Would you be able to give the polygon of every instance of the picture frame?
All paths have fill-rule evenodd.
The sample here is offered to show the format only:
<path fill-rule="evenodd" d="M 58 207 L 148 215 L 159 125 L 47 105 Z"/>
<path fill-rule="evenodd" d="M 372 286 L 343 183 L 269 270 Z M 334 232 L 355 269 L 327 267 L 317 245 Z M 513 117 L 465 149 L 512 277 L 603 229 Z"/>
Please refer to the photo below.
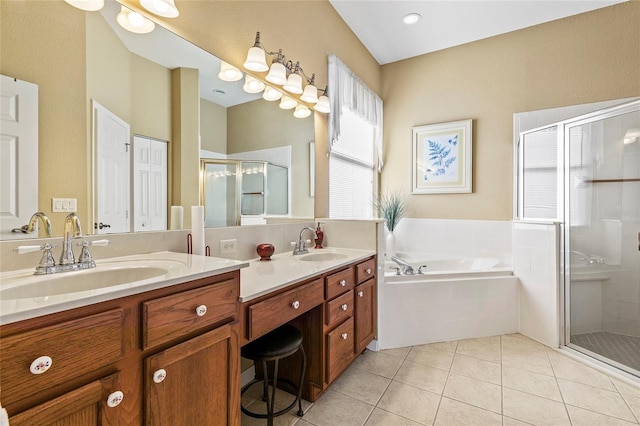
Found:
<path fill-rule="evenodd" d="M 472 193 L 472 119 L 458 121 L 418 126 L 412 128 L 412 194 Z"/>

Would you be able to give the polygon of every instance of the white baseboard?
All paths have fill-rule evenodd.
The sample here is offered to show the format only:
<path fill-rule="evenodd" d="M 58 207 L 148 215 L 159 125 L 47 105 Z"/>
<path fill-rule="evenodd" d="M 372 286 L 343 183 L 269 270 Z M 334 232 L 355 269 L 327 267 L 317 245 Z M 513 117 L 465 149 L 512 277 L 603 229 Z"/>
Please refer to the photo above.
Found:
<path fill-rule="evenodd" d="M 241 373 L 241 387 L 243 387 L 252 380 L 254 379 L 255 375 L 255 366 L 252 365 L 251 367 Z"/>

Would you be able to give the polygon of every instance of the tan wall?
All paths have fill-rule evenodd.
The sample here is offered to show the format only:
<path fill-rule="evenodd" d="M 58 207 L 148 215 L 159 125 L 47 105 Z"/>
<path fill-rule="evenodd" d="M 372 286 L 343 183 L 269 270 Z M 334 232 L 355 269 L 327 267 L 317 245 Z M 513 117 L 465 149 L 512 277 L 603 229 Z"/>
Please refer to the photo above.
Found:
<path fill-rule="evenodd" d="M 512 218 L 513 168 L 513 114 L 518 112 L 599 101 L 640 95 L 640 2 L 633 1 L 453 48 L 382 66 L 385 137 L 385 166 L 382 173 L 382 189 L 398 188 L 409 193 L 411 189 L 411 128 L 415 126 L 473 118 L 473 194 L 415 195 L 409 197 L 410 217 L 507 220 Z"/>
<path fill-rule="evenodd" d="M 137 134 L 167 141 L 171 141 L 171 70 L 137 55 L 131 53 L 131 133 Z"/>
<path fill-rule="evenodd" d="M 227 108 L 221 106 L 201 98 L 200 101 L 200 125 L 201 149 L 215 152 L 223 154 L 227 154 Z"/>

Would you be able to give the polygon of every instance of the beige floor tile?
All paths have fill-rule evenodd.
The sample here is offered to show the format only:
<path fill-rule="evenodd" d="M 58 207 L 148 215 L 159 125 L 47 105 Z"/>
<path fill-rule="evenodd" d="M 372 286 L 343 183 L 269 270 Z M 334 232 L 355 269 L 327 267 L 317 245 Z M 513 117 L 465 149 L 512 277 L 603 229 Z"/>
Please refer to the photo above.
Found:
<path fill-rule="evenodd" d="M 620 393 L 624 395 L 629 395 L 634 396 L 640 398 L 640 383 L 636 385 L 634 384 L 630 384 L 621 380 L 611 377 L 610 377 L 615 386 Z"/>
<path fill-rule="evenodd" d="M 489 382 L 494 384 L 501 385 L 501 366 L 500 364 L 460 354 L 456 354 L 453 361 L 450 372 L 461 375 Z"/>
<path fill-rule="evenodd" d="M 632 421 L 636 421 L 634 416 L 619 393 L 562 379 L 558 379 L 558 383 L 565 402 L 566 404 L 575 406 L 625 420 Z"/>
<path fill-rule="evenodd" d="M 556 380 L 556 378 L 542 374 L 504 365 L 502 368 L 502 385 L 506 387 L 557 401 L 563 402 Z"/>
<path fill-rule="evenodd" d="M 334 426 L 338 425 L 345 426 L 359 426 L 363 424 L 373 409 L 373 406 L 345 395 L 335 392 L 329 389 L 318 399 L 304 416 L 304 420 L 317 426 Z"/>
<path fill-rule="evenodd" d="M 291 426 L 295 424 L 300 424 L 297 416 L 287 413 L 280 416 L 274 418 L 274 426 Z M 241 418 L 241 422 L 242 426 L 264 426 L 268 423 L 266 419 L 262 419 L 250 417 L 243 413 L 242 412 Z"/>
<path fill-rule="evenodd" d="M 503 426 L 526 426 L 531 424 L 532 423 L 528 423 L 505 416 L 503 416 Z"/>
<path fill-rule="evenodd" d="M 378 404 L 378 407 L 384 410 L 426 425 L 431 425 L 434 421 L 440 400 L 440 395 L 416 388 L 412 386 L 393 381 L 385 392 Z"/>
<path fill-rule="evenodd" d="M 616 390 L 608 376 L 592 368 L 581 362 L 572 359 L 551 349 L 548 350 L 549 358 L 551 363 L 556 377 L 567 380 L 595 387 L 606 389 L 612 391 Z"/>
<path fill-rule="evenodd" d="M 454 354 L 457 348 L 458 342 L 459 341 L 446 341 L 442 342 L 438 342 L 415 346 L 416 347 L 428 348 L 435 349 L 448 352 L 453 352 Z"/>
<path fill-rule="evenodd" d="M 378 401 L 388 386 L 391 380 L 373 373 L 355 368 L 349 368 L 330 386 L 332 390 L 352 397 L 368 404 L 375 405 Z"/>
<path fill-rule="evenodd" d="M 525 336 L 518 334 L 512 334 L 510 335 L 503 335 L 501 342 L 503 351 L 505 349 L 513 351 L 530 352 L 545 351 L 545 346 L 540 343 L 533 340 Z"/>
<path fill-rule="evenodd" d="M 407 360 L 405 360 L 394 378 L 394 380 L 402 383 L 411 385 L 421 389 L 440 394 L 442 394 L 448 375 L 446 371 L 443 370 Z"/>
<path fill-rule="evenodd" d="M 401 358 L 396 357 L 379 352 L 375 352 L 367 350 L 355 359 L 350 368 L 356 368 L 370 372 L 390 379 L 393 378 L 403 361 Z"/>
<path fill-rule="evenodd" d="M 459 341 L 456 353 L 494 362 L 501 362 L 501 336 L 491 336 L 493 337 L 488 337 L 469 339 Z"/>
<path fill-rule="evenodd" d="M 407 355 L 410 351 L 412 347 L 400 347 L 402 348 L 397 348 L 381 350 L 380 353 L 400 358 L 405 359 Z"/>
<path fill-rule="evenodd" d="M 489 426 L 493 425 L 498 426 L 502 426 L 502 416 L 498 414 L 469 405 L 458 401 L 443 397 L 438 411 L 434 425 L 439 426 L 475 426 Z"/>
<path fill-rule="evenodd" d="M 387 411 L 377 408 L 375 408 L 369 418 L 366 422 L 364 426 L 420 426 L 421 424 Z"/>
<path fill-rule="evenodd" d="M 570 425 L 570 421 L 564 404 L 544 398 L 503 387 L 503 412 L 504 416 L 537 425 L 551 425 L 555 426 L 566 425 Z"/>
<path fill-rule="evenodd" d="M 296 426 L 314 426 L 313 424 L 306 421 L 302 418 L 295 423 Z M 244 426 L 244 423 L 242 423 L 242 426 Z"/>
<path fill-rule="evenodd" d="M 429 346 L 430 345 L 420 345 L 412 348 L 406 359 L 407 360 L 419 363 L 444 370 L 449 371 L 455 354 L 452 352 L 439 350 Z"/>
<path fill-rule="evenodd" d="M 526 370 L 551 376 L 554 376 L 553 370 L 546 351 L 526 352 L 512 350 L 503 348 L 502 355 L 502 364 Z"/>
<path fill-rule="evenodd" d="M 627 395 L 623 395 L 623 397 L 632 411 L 635 415 L 637 421 L 640 423 L 640 397 L 638 397 Z"/>
<path fill-rule="evenodd" d="M 569 405 L 567 407 L 573 426 L 628 426 L 637 425 L 637 423 L 633 423 L 591 411 Z"/>
<path fill-rule="evenodd" d="M 452 374 L 450 374 L 443 395 L 449 398 L 498 413 L 502 414 L 501 405 L 501 387 L 497 385 L 468 377 Z"/>

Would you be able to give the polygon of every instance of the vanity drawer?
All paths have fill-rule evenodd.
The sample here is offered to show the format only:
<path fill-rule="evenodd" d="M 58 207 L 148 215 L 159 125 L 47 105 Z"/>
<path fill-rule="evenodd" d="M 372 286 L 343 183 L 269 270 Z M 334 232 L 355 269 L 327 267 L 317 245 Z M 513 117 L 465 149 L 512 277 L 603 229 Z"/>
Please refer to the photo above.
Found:
<path fill-rule="evenodd" d="M 374 258 L 361 263 L 356 266 L 356 270 L 357 282 L 359 284 L 375 276 L 376 266 L 376 262 Z"/>
<path fill-rule="evenodd" d="M 124 352 L 124 313 L 122 309 L 115 309 L 101 313 L 2 338 L 2 350 L 0 354 L 0 382 L 2 386 L 2 404 L 7 406 L 21 399 L 39 392 L 44 389 L 51 388 L 120 360 Z M 29 371 L 32 367 L 43 372 L 39 374 Z M 33 362 L 40 358 L 41 363 Z M 49 356 L 50 360 L 41 358 Z"/>
<path fill-rule="evenodd" d="M 248 339 L 254 339 L 268 332 L 319 305 L 323 304 L 323 284 L 321 279 L 317 279 L 293 289 L 267 299 L 249 307 L 248 312 L 249 318 Z"/>
<path fill-rule="evenodd" d="M 350 268 L 330 275 L 325 278 L 326 282 L 326 298 L 331 299 L 349 290 L 353 289 L 354 285 L 354 277 L 353 270 L 354 269 Z"/>
<path fill-rule="evenodd" d="M 353 315 L 354 308 L 353 304 L 354 302 L 353 291 L 349 292 L 337 297 L 327 303 L 326 316 L 326 324 L 330 326 L 337 324 L 350 317 Z"/>
<path fill-rule="evenodd" d="M 236 280 L 230 279 L 203 287 L 170 295 L 142 303 L 143 331 L 143 349 L 150 348 L 219 322 L 227 318 L 231 319 L 236 316 L 239 306 L 239 287 Z"/>
<path fill-rule="evenodd" d="M 327 354 L 328 352 L 327 361 L 326 379 L 327 383 L 333 382 L 338 376 L 353 360 L 354 336 L 354 319 L 350 318 L 326 335 Z"/>

